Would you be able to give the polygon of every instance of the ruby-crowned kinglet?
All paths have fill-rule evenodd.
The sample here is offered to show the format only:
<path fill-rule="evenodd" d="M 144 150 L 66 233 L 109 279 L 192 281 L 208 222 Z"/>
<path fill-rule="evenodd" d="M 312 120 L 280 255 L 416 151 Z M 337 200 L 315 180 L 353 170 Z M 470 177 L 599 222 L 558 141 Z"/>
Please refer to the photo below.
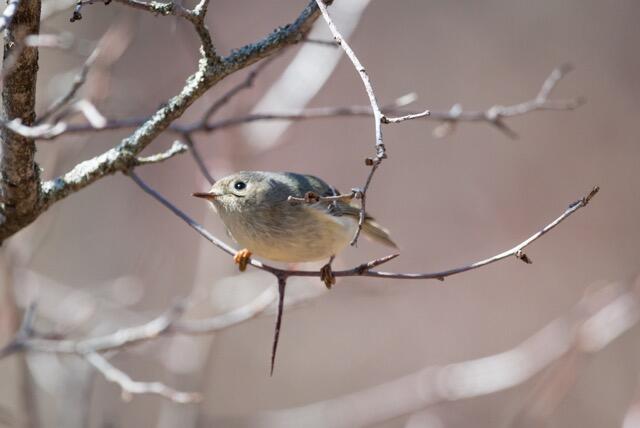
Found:
<path fill-rule="evenodd" d="M 315 261 L 330 258 L 346 247 L 352 239 L 358 225 L 360 209 L 344 201 L 319 201 L 312 203 L 288 201 L 289 196 L 302 198 L 310 193 L 323 197 L 339 195 L 336 190 L 317 177 L 288 172 L 243 171 L 221 178 L 205 193 L 193 193 L 197 197 L 207 199 L 221 218 L 233 239 L 246 249 L 245 258 L 252 254 L 274 261 L 294 263 Z M 366 215 L 362 230 L 369 238 L 389 246 L 396 247 L 387 230 Z"/>

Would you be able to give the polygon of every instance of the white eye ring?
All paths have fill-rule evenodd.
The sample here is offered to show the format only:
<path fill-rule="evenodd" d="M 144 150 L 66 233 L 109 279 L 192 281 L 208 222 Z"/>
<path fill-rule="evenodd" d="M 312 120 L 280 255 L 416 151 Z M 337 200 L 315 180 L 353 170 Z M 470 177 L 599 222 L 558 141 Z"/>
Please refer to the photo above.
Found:
<path fill-rule="evenodd" d="M 234 183 L 234 189 L 240 191 L 245 189 L 246 187 L 246 183 L 242 181 L 238 181 Z"/>

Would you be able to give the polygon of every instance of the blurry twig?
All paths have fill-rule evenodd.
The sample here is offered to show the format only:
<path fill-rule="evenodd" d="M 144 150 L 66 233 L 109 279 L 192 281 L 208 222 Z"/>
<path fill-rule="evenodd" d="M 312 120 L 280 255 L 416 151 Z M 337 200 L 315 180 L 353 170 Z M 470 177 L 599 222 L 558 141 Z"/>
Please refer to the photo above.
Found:
<path fill-rule="evenodd" d="M 434 120 L 444 122 L 434 130 L 436 137 L 443 137 L 447 135 L 442 127 L 449 127 L 448 134 L 452 131 L 454 124 L 461 122 L 485 122 L 494 125 L 497 119 L 503 121 L 509 118 L 530 113 L 535 111 L 552 110 L 566 111 L 575 109 L 584 103 L 584 99 L 579 97 L 567 100 L 550 100 L 546 98 L 542 99 L 538 96 L 534 99 L 508 106 L 501 106 L 495 105 L 483 111 L 464 111 L 457 103 L 451 110 L 444 112 L 432 111 L 426 116 L 420 116 L 425 112 L 417 112 L 403 108 L 408 104 L 416 99 L 414 94 L 408 94 L 387 105 L 380 107 L 388 121 L 395 123 L 400 119 L 407 116 L 419 117 L 425 120 Z M 168 130 L 181 134 L 209 133 L 224 129 L 258 121 L 298 121 L 342 117 L 373 117 L 371 106 L 352 105 L 354 106 L 324 107 L 313 107 L 294 112 L 253 113 L 205 123 L 200 120 L 188 125 L 172 124 Z M 59 133 L 51 133 L 36 138 L 43 140 L 51 140 L 67 134 L 107 131 L 134 128 L 145 122 L 149 118 L 128 118 L 126 119 L 109 119 L 103 128 L 97 129 L 88 124 L 70 124 L 60 129 Z M 565 75 L 569 69 L 565 66 L 554 69 L 541 88 L 549 87 L 551 81 L 555 87 L 561 77 Z M 399 117 L 389 117 L 390 114 L 399 114 Z M 561 74 L 557 70 L 564 70 Z M 509 135 L 515 137 L 515 133 Z M 545 92 L 547 97 L 549 93 Z"/>
<path fill-rule="evenodd" d="M 8 0 L 7 5 L 4 10 L 0 18 L 0 31 L 4 31 L 4 29 L 8 27 L 11 23 L 21 0 Z"/>
<path fill-rule="evenodd" d="M 461 122 L 485 122 L 494 126 L 510 138 L 517 138 L 517 134 L 505 124 L 505 119 L 541 110 L 573 110 L 584 104 L 585 100 L 581 97 L 564 100 L 555 100 L 549 99 L 552 92 L 561 79 L 574 68 L 569 64 L 565 64 L 554 69 L 542 84 L 541 88 L 535 98 L 521 103 L 507 106 L 495 105 L 483 111 L 464 111 L 460 105 L 456 104 L 447 112 L 431 112 L 430 118 L 444 122 L 434 130 L 434 136 L 443 137 L 452 132 L 456 123 Z"/>
<path fill-rule="evenodd" d="M 574 343 L 569 350 L 556 361 L 549 366 L 538 383 L 533 388 L 531 392 L 525 399 L 522 406 L 509 420 L 506 426 L 511 427 L 534 426 L 543 426 L 548 419 L 568 395 L 578 379 L 578 372 L 584 359 L 584 354 L 580 352 L 579 343 Z"/>
<path fill-rule="evenodd" d="M 162 314 L 150 321 L 141 325 L 119 329 L 113 333 L 79 340 L 41 338 L 32 332 L 28 334 L 17 334 L 9 344 L 0 350 L 0 359 L 17 352 L 24 351 L 85 355 L 91 353 L 99 353 L 116 350 L 162 336 L 178 334 L 210 334 L 240 323 L 259 315 L 273 302 L 275 295 L 274 290 L 268 289 L 249 303 L 226 313 L 208 318 L 196 320 L 187 320 L 181 319 L 188 303 L 185 299 L 173 305 Z"/>
<path fill-rule="evenodd" d="M 242 91 L 252 87 L 258 75 L 275 60 L 280 56 L 281 51 L 262 61 L 248 73 L 243 81 L 234 86 L 213 102 L 207 109 L 203 115 L 200 122 L 202 125 L 206 125 L 210 118 L 214 116 L 219 110 L 230 102 L 233 98 L 235 96 Z"/>
<path fill-rule="evenodd" d="M 30 351 L 79 355 L 84 358 L 109 381 L 116 383 L 122 388 L 123 399 L 128 400 L 132 394 L 157 394 L 178 403 L 199 402 L 200 394 L 177 391 L 161 383 L 155 382 L 135 382 L 125 373 L 114 366 L 99 353 L 116 350 L 138 343 L 167 335 L 182 334 L 191 335 L 210 334 L 253 318 L 263 313 L 274 301 L 276 294 L 273 289 L 268 288 L 249 303 L 223 314 L 203 319 L 188 320 L 182 319 L 188 301 L 181 301 L 175 304 L 164 313 L 149 322 L 138 326 L 123 328 L 111 334 L 78 340 L 41 338 L 32 329 L 35 306 L 32 305 L 25 315 L 20 329 L 13 339 L 4 348 L 0 348 L 0 359 L 18 352 Z"/>
<path fill-rule="evenodd" d="M 640 290 L 638 284 L 624 289 L 611 284 L 599 292 L 587 295 L 566 315 L 551 322 L 517 346 L 504 352 L 480 358 L 442 366 L 427 366 L 416 372 L 373 387 L 331 399 L 297 407 L 267 412 L 271 426 L 278 426 L 292 420 L 310 421 L 308 428 L 331 426 L 345 427 L 374 425 L 439 403 L 489 395 L 515 387 L 528 381 L 569 353 L 576 352 L 582 355 L 592 355 L 602 350 L 636 325 L 640 318 Z M 376 410 L 368 412 L 344 412 L 345 406 Z"/>
<path fill-rule="evenodd" d="M 210 184 L 214 184 L 215 180 L 209 171 L 206 165 L 203 157 L 190 133 L 186 133 L 182 135 L 188 147 L 193 158 L 201 173 Z"/>
<path fill-rule="evenodd" d="M 51 104 L 47 110 L 40 116 L 36 122 L 36 125 L 41 124 L 56 113 L 70 102 L 84 83 L 91 67 L 98 57 L 99 53 L 100 53 L 99 48 L 96 48 L 87 59 L 83 65 L 79 73 L 75 77 L 71 86 L 65 94 Z M 95 123 L 91 125 L 95 127 Z"/>
<path fill-rule="evenodd" d="M 123 401 L 131 401 L 132 395 L 143 394 L 152 394 L 159 395 L 174 402 L 182 404 L 199 402 L 202 398 L 199 393 L 178 391 L 160 382 L 141 382 L 132 380 L 130 376 L 110 363 L 106 357 L 96 353 L 89 353 L 84 355 L 84 358 L 109 381 L 117 384 L 121 388 Z"/>

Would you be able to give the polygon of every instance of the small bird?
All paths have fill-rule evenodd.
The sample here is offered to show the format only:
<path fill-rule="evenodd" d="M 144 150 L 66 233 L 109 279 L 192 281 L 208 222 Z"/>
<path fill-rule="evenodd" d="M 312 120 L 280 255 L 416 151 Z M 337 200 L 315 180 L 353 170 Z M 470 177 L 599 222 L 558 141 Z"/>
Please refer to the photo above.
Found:
<path fill-rule="evenodd" d="M 252 254 L 274 261 L 292 263 L 316 261 L 329 258 L 328 262 L 321 270 L 321 279 L 329 289 L 336 281 L 330 266 L 336 254 L 350 243 L 358 227 L 361 210 L 339 197 L 340 192 L 315 176 L 286 172 L 243 171 L 225 177 L 215 182 L 208 192 L 196 192 L 192 196 L 207 199 L 221 218 L 231 237 L 244 248 L 233 256 L 241 271 L 245 270 Z M 372 217 L 366 215 L 361 229 L 365 235 L 376 241 L 397 248 L 387 230 L 374 221 Z M 279 281 L 279 301 L 271 357 L 271 376 L 274 370 L 275 358 L 282 319 L 286 280 Z"/>
<path fill-rule="evenodd" d="M 323 280 L 329 288 L 334 282 L 329 266 L 333 257 L 350 243 L 358 226 L 360 209 L 341 199 L 324 200 L 323 198 L 338 196 L 338 191 L 317 177 L 289 172 L 242 171 L 220 179 L 205 193 L 197 192 L 193 196 L 207 199 L 223 221 L 230 235 L 243 249 L 237 252 L 234 259 L 242 271 L 253 254 L 272 261 L 292 263 L 307 262 L 329 259 L 329 263 L 323 269 Z M 373 240 L 392 247 L 396 247 L 387 230 L 366 214 L 362 229 L 363 233 Z"/>

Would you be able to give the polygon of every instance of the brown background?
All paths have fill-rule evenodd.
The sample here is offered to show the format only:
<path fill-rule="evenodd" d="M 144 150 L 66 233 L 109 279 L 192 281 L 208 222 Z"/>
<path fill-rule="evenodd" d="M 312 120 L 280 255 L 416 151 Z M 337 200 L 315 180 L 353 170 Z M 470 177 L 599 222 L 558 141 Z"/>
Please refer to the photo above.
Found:
<path fill-rule="evenodd" d="M 120 402 L 118 390 L 69 356 L 46 364 L 64 381 L 38 393 L 42 426 L 75 426 L 59 414 L 88 405 L 89 426 L 172 426 L 168 414 L 181 415 L 173 425 L 228 426 L 249 415 L 315 402 L 373 386 L 432 365 L 440 365 L 497 353 L 511 348 L 572 307 L 589 287 L 606 282 L 631 282 L 638 271 L 639 148 L 638 144 L 640 5 L 637 1 L 403 1 L 371 2 L 350 42 L 369 72 L 382 104 L 414 90 L 419 96 L 416 106 L 445 111 L 458 101 L 465 109 L 483 109 L 495 104 L 510 104 L 532 98 L 552 68 L 568 61 L 577 67 L 557 87 L 556 98 L 584 96 L 589 102 L 575 112 L 538 112 L 508 121 L 521 137 L 515 141 L 485 124 L 461 124 L 452 136 L 438 140 L 430 136 L 435 123 L 416 121 L 384 129 L 389 156 L 374 179 L 368 203 L 371 212 L 392 231 L 403 255 L 385 267 L 395 271 L 434 271 L 465 264 L 506 250 L 557 216 L 569 204 L 598 184 L 603 189 L 591 205 L 529 248 L 532 266 L 510 260 L 440 282 L 342 279 L 332 291 L 285 313 L 275 377 L 267 376 L 274 317 L 265 315 L 207 338 L 163 340 L 122 353 L 112 361 L 138 380 L 161 380 L 180 388 L 203 392 L 203 405 L 180 409 L 156 397 L 137 397 L 130 403 Z M 50 283 L 76 291 L 60 301 L 42 299 L 56 310 L 64 303 L 77 316 L 86 295 L 101 302 L 90 318 L 93 334 L 152 317 L 195 286 L 213 289 L 216 312 L 247 302 L 260 285 L 272 284 L 272 277 L 251 272 L 230 285 L 219 280 L 237 274 L 231 261 L 121 175 L 101 181 L 54 207 L 21 237 L 34 259 L 26 266 L 14 266 L 17 289 L 37 273 L 44 287 Z M 66 14 L 47 23 L 46 32 L 71 31 L 79 37 L 97 39 L 113 20 L 132 19 L 135 40 L 114 67 L 107 99 L 99 106 L 107 117 L 144 116 L 177 91 L 194 67 L 197 43 L 186 24 L 172 19 L 149 16 L 115 4 L 86 7 L 83 20 L 71 25 Z M 362 184 L 368 170 L 361 160 L 373 152 L 373 124 L 369 118 L 344 118 L 294 123 L 275 150 L 254 155 L 236 129 L 198 138 L 213 173 L 241 169 L 292 170 L 319 175 L 343 190 Z M 547 427 L 619 427 L 635 392 L 640 365 L 637 327 L 581 366 L 575 386 L 552 415 Z M 212 0 L 208 23 L 221 54 L 258 38 L 295 17 L 305 1 L 250 1 Z M 206 186 L 187 155 L 160 165 L 140 169 L 141 176 L 218 236 L 226 238 L 221 222 L 189 194 Z M 531 382 L 510 391 L 431 408 L 446 427 L 502 427 L 526 402 Z M 125 131 L 40 144 L 42 161 L 63 150 L 60 162 L 44 173 L 48 178 L 117 143 Z M 312 106 L 366 105 L 367 99 L 352 65 L 344 58 Z M 81 63 L 84 57 L 44 51 L 41 57 L 40 92 L 44 106 L 55 88 L 54 76 Z M 255 87 L 233 101 L 220 117 L 246 113 L 284 67 L 295 49 L 261 75 Z M 338 266 L 349 266 L 387 253 L 385 248 L 365 241 L 340 255 Z M 185 124 L 242 75 L 226 80 L 190 110 Z M 16 397 L 13 381 L 0 382 L 0 401 L 12 405 Z M 14 380 L 18 372 L 15 360 L 0 363 L 0 378 Z M 375 426 L 405 427 L 407 415 Z M 110 304 L 133 289 L 132 305 Z M 157 149 L 171 142 L 169 134 L 151 145 Z M 171 373 L 169 360 L 188 373 Z M 104 326 L 106 317 L 119 322 Z"/>

